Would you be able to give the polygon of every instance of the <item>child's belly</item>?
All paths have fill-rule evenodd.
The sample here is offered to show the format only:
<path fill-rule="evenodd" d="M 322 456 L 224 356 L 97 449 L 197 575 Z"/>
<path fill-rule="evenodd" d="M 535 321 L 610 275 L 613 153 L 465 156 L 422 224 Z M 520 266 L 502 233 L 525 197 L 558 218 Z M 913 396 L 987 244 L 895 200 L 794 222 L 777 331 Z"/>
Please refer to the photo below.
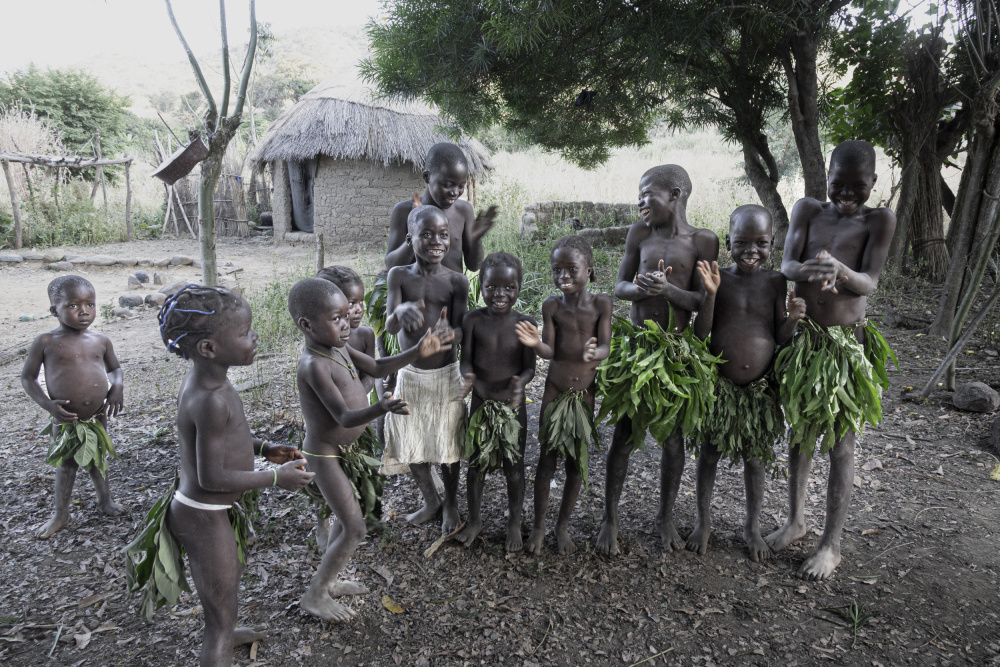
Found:
<path fill-rule="evenodd" d="M 68 411 L 75 414 L 82 420 L 89 419 L 99 412 L 103 406 L 108 393 L 109 385 L 107 374 L 102 365 L 89 364 L 84 366 L 46 370 L 45 375 L 47 394 L 54 400 L 69 400 L 70 404 L 62 406 Z"/>
<path fill-rule="evenodd" d="M 775 341 L 768 333 L 743 330 L 731 336 L 718 336 L 713 331 L 712 350 L 715 354 L 721 353 L 727 362 L 719 366 L 720 375 L 730 380 L 737 385 L 745 385 L 758 379 L 769 371 L 774 355 Z"/>
<path fill-rule="evenodd" d="M 596 376 L 596 368 L 599 362 L 551 360 L 547 377 L 547 383 L 554 387 L 559 393 L 571 390 L 577 391 L 586 390 L 592 385 Z"/>

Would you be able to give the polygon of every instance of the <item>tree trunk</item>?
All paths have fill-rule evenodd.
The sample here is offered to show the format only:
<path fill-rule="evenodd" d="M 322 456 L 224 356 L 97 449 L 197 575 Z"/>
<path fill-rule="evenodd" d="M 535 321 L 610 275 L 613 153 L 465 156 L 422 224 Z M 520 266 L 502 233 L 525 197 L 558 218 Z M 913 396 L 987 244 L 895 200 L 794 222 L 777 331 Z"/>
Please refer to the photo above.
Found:
<path fill-rule="evenodd" d="M 918 156 L 919 178 L 913 219 L 910 229 L 910 235 L 913 251 L 914 263 L 919 273 L 930 281 L 939 283 L 944 281 L 948 270 L 948 254 L 944 237 L 943 214 L 940 169 L 936 156 L 936 141 L 931 141 L 934 135 L 927 135 Z"/>
<path fill-rule="evenodd" d="M 744 168 L 747 176 L 757 193 L 762 205 L 770 211 L 773 220 L 774 244 L 776 248 L 783 249 L 789 222 L 787 212 L 777 188 L 777 180 L 772 178 L 763 162 L 774 162 L 765 143 L 764 147 L 756 147 L 748 140 L 743 140 L 742 144 L 744 157 Z M 760 150 L 766 151 L 765 155 L 761 155 Z"/>
<path fill-rule="evenodd" d="M 819 132 L 817 61 L 818 35 L 806 28 L 797 31 L 790 41 L 791 56 L 782 59 L 788 83 L 788 101 L 789 115 L 805 181 L 804 196 L 825 202 L 827 198 L 827 174 Z"/>
<path fill-rule="evenodd" d="M 914 151 L 904 148 L 901 161 L 902 179 L 900 187 L 900 197 L 896 208 L 897 224 L 890 246 L 887 263 L 897 271 L 902 270 L 905 263 L 910 245 L 910 227 L 918 197 L 918 186 L 920 182 L 922 169 L 914 156 Z"/>
<path fill-rule="evenodd" d="M 203 285 L 214 286 L 218 284 L 218 278 L 216 256 L 215 213 L 214 198 L 222 168 L 222 160 L 228 141 L 218 143 L 214 136 L 210 143 L 209 155 L 201 164 L 198 205 L 200 252 L 202 264 L 202 275 Z"/>

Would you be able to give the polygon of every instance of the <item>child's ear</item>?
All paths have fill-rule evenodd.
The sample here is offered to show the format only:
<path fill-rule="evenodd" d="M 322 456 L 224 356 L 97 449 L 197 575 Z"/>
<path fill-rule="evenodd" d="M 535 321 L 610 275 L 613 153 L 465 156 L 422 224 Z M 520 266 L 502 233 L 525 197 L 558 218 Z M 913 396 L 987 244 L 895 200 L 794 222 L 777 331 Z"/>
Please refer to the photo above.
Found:
<path fill-rule="evenodd" d="M 675 187 L 670 190 L 670 201 L 678 200 L 681 196 L 682 192 L 680 188 Z"/>
<path fill-rule="evenodd" d="M 407 233 L 405 241 L 407 245 L 412 245 L 412 238 L 410 234 L 408 233 Z"/>
<path fill-rule="evenodd" d="M 425 184 L 429 184 L 430 172 L 426 170 L 422 173 L 423 182 L 424 180 Z"/>
<path fill-rule="evenodd" d="M 50 305 L 49 311 L 53 316 L 57 315 L 57 309 L 55 305 Z"/>
<path fill-rule="evenodd" d="M 727 233 L 725 237 L 725 246 L 727 250 L 727 251 L 731 251 L 730 234 Z"/>
<path fill-rule="evenodd" d="M 311 332 L 311 322 L 304 316 L 297 319 L 296 321 L 296 325 L 301 331 L 306 332 Z"/>
<path fill-rule="evenodd" d="M 214 359 L 217 351 L 215 343 L 211 338 L 204 338 L 197 343 L 194 352 L 206 359 Z"/>
<path fill-rule="evenodd" d="M 874 185 L 877 181 L 877 174 L 874 174 L 873 172 L 872 179 L 872 183 L 873 187 Z"/>

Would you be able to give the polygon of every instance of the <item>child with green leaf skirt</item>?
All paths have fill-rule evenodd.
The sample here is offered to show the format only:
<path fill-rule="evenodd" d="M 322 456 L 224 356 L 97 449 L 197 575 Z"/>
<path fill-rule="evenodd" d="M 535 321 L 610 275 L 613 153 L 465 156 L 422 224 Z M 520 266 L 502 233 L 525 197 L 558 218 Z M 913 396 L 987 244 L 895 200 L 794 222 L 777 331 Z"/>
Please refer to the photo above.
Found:
<path fill-rule="evenodd" d="M 302 450 L 316 474 L 315 483 L 337 520 L 330 533 L 326 544 L 317 544 L 324 558 L 299 604 L 303 610 L 326 621 L 347 621 L 356 613 L 334 599 L 366 593 L 368 589 L 356 581 L 339 581 L 338 576 L 366 535 L 366 518 L 381 519 L 375 515 L 381 484 L 378 474 L 379 461 L 373 457 L 369 422 L 388 412 L 400 415 L 408 414 L 406 402 L 387 394 L 375 405 L 369 405 L 368 393 L 361 378 L 387 375 L 418 359 L 428 357 L 450 347 L 453 331 L 447 329 L 426 333 L 416 346 L 399 355 L 376 360 L 350 346 L 350 310 L 347 298 L 332 282 L 312 277 L 295 283 L 289 294 L 288 306 L 291 317 L 304 336 L 304 349 L 297 365 L 297 384 L 306 432 Z"/>
<path fill-rule="evenodd" d="M 237 628 L 238 590 L 245 559 L 246 541 L 252 532 L 243 500 L 248 492 L 275 485 L 294 492 L 310 482 L 315 473 L 305 471 L 306 461 L 295 447 L 266 443 L 252 436 L 239 395 L 228 379 L 229 367 L 251 365 L 256 352 L 257 338 L 249 305 L 238 295 L 218 287 L 188 285 L 167 299 L 159 313 L 160 334 L 169 352 L 192 361 L 192 367 L 182 380 L 178 396 L 177 432 L 180 443 L 180 473 L 171 489 L 151 510 L 139 535 L 126 549 L 129 592 L 143 591 L 140 613 L 149 620 L 162 604 L 175 605 L 182 590 L 188 590 L 181 558 L 186 551 L 189 558 L 192 577 L 204 611 L 205 628 L 200 665 L 227 666 L 232 664 L 233 646 L 263 639 L 261 628 Z M 254 470 L 255 454 L 282 465 L 276 469 Z"/>
<path fill-rule="evenodd" d="M 507 483 L 508 507 L 505 550 L 518 553 L 522 548 L 521 524 L 524 494 L 524 455 L 526 440 L 527 416 L 525 402 L 525 388 L 535 375 L 536 350 L 519 342 L 515 327 L 520 322 L 535 324 L 533 319 L 513 309 L 519 296 L 523 270 L 519 259 L 507 253 L 492 253 L 484 261 L 477 280 L 486 306 L 467 313 L 463 319 L 461 369 L 466 382 L 464 393 L 472 392 L 469 422 L 463 457 L 469 461 L 466 480 L 469 514 L 467 524 L 455 539 L 469 547 L 482 529 L 481 506 L 485 474 L 502 468 Z"/>
<path fill-rule="evenodd" d="M 693 186 L 685 170 L 677 165 L 662 165 L 648 170 L 639 182 L 639 221 L 629 228 L 614 295 L 631 303 L 630 322 L 620 322 L 609 358 L 597 375 L 603 404 L 598 420 L 609 414 L 616 427 L 607 459 L 605 513 L 595 549 L 602 555 L 618 554 L 619 503 L 632 451 L 644 445 L 647 430 L 662 447 L 660 466 L 660 500 L 655 525 L 665 551 L 684 549 L 684 543 L 674 526 L 673 513 L 685 461 L 684 440 L 698 433 L 714 399 L 718 360 L 689 328 L 692 312 L 700 309 L 705 291 L 695 268 L 696 262 L 717 260 L 719 239 L 711 230 L 693 228 L 686 220 L 686 205 Z"/>
<path fill-rule="evenodd" d="M 118 457 L 107 432 L 107 417 L 119 415 L 123 405 L 123 374 L 109 337 L 89 329 L 96 315 L 96 296 L 93 284 L 76 275 L 56 278 L 47 286 L 51 312 L 59 321 L 58 328 L 34 338 L 21 373 L 21 383 L 27 394 L 51 415 L 51 421 L 41 434 L 50 436 L 50 445 L 45 462 L 56 467 L 54 511 L 50 519 L 35 533 L 38 539 L 48 539 L 70 521 L 69 509 L 74 482 L 79 466 L 87 470 L 95 488 L 99 510 L 110 516 L 117 516 L 123 509 L 112 497 L 107 478 L 108 457 Z M 37 378 L 44 364 L 46 387 L 42 388 Z"/>
<path fill-rule="evenodd" d="M 596 368 L 608 355 L 611 338 L 612 306 L 610 296 L 588 292 L 588 283 L 594 279 L 594 261 L 591 247 L 583 236 L 562 237 L 554 245 L 550 255 L 553 279 L 562 296 L 547 297 L 542 306 L 543 328 L 541 336 L 533 322 L 519 321 L 515 327 L 520 343 L 534 349 L 538 355 L 550 361 L 542 402 L 539 434 L 540 456 L 535 478 L 533 526 L 525 548 L 530 553 L 541 555 L 545 532 L 545 519 L 551 482 L 559 458 L 565 458 L 566 481 L 556 527 L 556 546 L 561 555 L 571 554 L 577 549 L 569 534 L 568 525 L 582 485 L 587 486 L 590 442 L 599 448 L 600 439 L 593 413 Z"/>
<path fill-rule="evenodd" d="M 830 469 L 826 508 L 826 525 L 815 552 L 798 568 L 797 577 L 809 580 L 823 580 L 832 575 L 841 560 L 841 540 L 853 488 L 855 443 L 866 422 L 876 425 L 881 419 L 881 391 L 888 386 L 886 359 L 895 358 L 882 336 L 866 318 L 867 296 L 876 289 L 895 228 L 896 218 L 890 209 L 865 207 L 876 180 L 874 147 L 864 141 L 845 141 L 832 151 L 828 175 L 828 203 L 804 197 L 793 206 L 781 272 L 795 283 L 795 292 L 805 300 L 810 317 L 789 346 L 780 352 L 775 364 L 785 416 L 791 427 L 789 459 L 789 515 L 784 525 L 765 539 L 773 551 L 780 550 L 806 535 L 805 500 L 812 457 L 819 439 L 819 454 L 830 453 Z"/>
<path fill-rule="evenodd" d="M 774 447 L 784 434 L 785 427 L 772 366 L 776 346 L 788 343 L 805 312 L 805 302 L 792 291 L 786 301 L 787 283 L 779 272 L 762 268 L 770 254 L 773 238 L 771 214 L 758 204 L 737 207 L 731 216 L 726 245 L 732 256 L 733 266 L 720 271 L 717 263 L 699 262 L 696 267 L 706 289 L 706 297 L 693 326 L 699 338 L 710 338 L 710 350 L 725 362 L 720 367 L 715 401 L 703 426 L 701 447 L 698 458 L 696 498 L 698 513 L 694 529 L 686 540 L 686 548 L 699 554 L 706 553 L 711 532 L 711 502 L 719 459 L 725 457 L 733 464 L 742 459 L 746 496 L 746 518 L 743 534 L 752 561 L 757 562 L 771 558 L 772 554 L 760 533 L 759 522 L 764 490 L 764 474 L 775 460 Z"/>

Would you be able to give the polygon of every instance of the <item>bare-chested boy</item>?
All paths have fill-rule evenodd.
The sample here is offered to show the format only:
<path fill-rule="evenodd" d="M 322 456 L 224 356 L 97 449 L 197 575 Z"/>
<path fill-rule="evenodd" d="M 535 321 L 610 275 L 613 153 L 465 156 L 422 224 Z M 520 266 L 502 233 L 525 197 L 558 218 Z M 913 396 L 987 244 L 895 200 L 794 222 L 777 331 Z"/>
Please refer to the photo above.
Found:
<path fill-rule="evenodd" d="M 701 306 L 704 293 L 700 278 L 694 268 L 698 261 L 715 261 L 718 256 L 719 239 L 712 231 L 692 227 L 686 220 L 686 206 L 692 187 L 688 173 L 679 165 L 662 165 L 648 170 L 639 181 L 639 207 L 642 220 L 630 227 L 615 290 L 615 297 L 631 302 L 630 321 L 641 328 L 648 319 L 667 329 L 672 308 L 677 332 L 689 326 L 692 312 Z M 627 472 L 629 458 L 636 445 L 631 420 L 622 418 L 616 425 L 607 461 L 605 513 L 595 549 L 604 556 L 618 554 L 619 501 Z M 656 523 L 665 550 L 676 550 L 685 546 L 674 525 L 672 514 L 681 479 L 685 458 L 683 438 L 678 430 L 661 443 L 662 450 L 660 472 L 661 497 Z"/>
<path fill-rule="evenodd" d="M 467 391 L 471 390 L 470 422 L 466 442 L 466 456 L 469 461 L 466 480 L 469 517 L 467 526 L 455 539 L 469 547 L 482 529 L 481 506 L 485 474 L 502 466 L 507 483 L 508 507 L 505 548 L 508 553 L 522 550 L 521 522 L 524 494 L 524 459 L 527 423 L 525 388 L 535 375 L 536 351 L 518 341 L 515 326 L 522 321 L 534 324 L 533 319 L 513 309 L 520 293 L 523 268 L 519 259 L 507 253 L 492 253 L 483 261 L 480 271 L 480 284 L 485 307 L 468 312 L 463 320 L 463 338 L 461 365 Z"/>
<path fill-rule="evenodd" d="M 865 326 L 867 296 L 875 290 L 895 228 L 896 218 L 890 209 L 865 207 L 876 180 L 874 148 L 864 141 L 846 141 L 837 146 L 831 154 L 828 182 L 829 203 L 803 197 L 793 207 L 782 265 L 782 273 L 795 283 L 795 292 L 805 300 L 810 318 L 825 332 L 840 327 L 849 327 L 871 362 L 881 363 L 883 377 L 885 358 L 873 359 L 868 349 L 882 337 L 873 329 Z M 797 575 L 803 579 L 822 580 L 831 575 L 841 560 L 840 543 L 852 493 L 856 434 L 864 423 L 844 423 L 839 417 L 836 429 L 843 437 L 825 437 L 819 453 L 830 452 L 830 474 L 827 493 L 825 529 L 816 550 L 799 568 Z M 809 425 L 795 422 L 790 416 L 792 431 L 789 459 L 789 515 L 785 525 L 765 539 L 775 552 L 806 535 L 804 507 L 813 450 L 816 445 L 815 433 L 807 437 Z M 852 368 L 846 383 L 858 383 L 857 372 L 871 374 L 871 369 Z M 777 363 L 778 381 L 783 381 L 783 368 Z M 821 387 L 822 392 L 836 392 L 839 387 Z M 783 383 L 780 394 L 785 402 L 787 388 Z M 848 337 L 843 344 L 853 345 Z"/>
<path fill-rule="evenodd" d="M 457 500 L 462 444 L 466 418 L 464 403 L 461 399 L 462 381 L 455 350 L 451 348 L 415 362 L 398 372 L 395 395 L 409 404 L 410 415 L 401 418 L 389 413 L 385 421 L 385 451 L 383 457 L 383 473 L 402 472 L 402 467 L 408 464 L 424 500 L 422 508 L 406 517 L 411 523 L 418 524 L 430 520 L 442 509 L 442 531 L 446 534 L 454 531 L 460 522 Z M 388 285 L 386 331 L 397 334 L 401 348 L 406 349 L 416 344 L 428 329 L 445 326 L 455 330 L 455 344 L 461 343 L 461 322 L 466 312 L 469 284 L 464 275 L 448 268 L 442 263 L 451 245 L 449 221 L 444 212 L 433 205 L 413 208 L 409 216 L 407 242 L 417 259 L 412 264 L 391 269 L 387 277 Z M 445 491 L 443 502 L 437 491 L 430 470 L 433 463 L 440 463 Z"/>
<path fill-rule="evenodd" d="M 278 486 L 294 492 L 309 483 L 315 474 L 306 471 L 303 456 L 295 447 L 264 443 L 252 437 L 240 397 L 228 378 L 229 367 L 251 365 L 256 352 L 257 338 L 249 305 L 238 295 L 221 288 L 189 285 L 166 300 L 159 314 L 161 336 L 168 350 L 194 363 L 182 381 L 178 396 L 177 421 L 180 464 L 179 484 L 167 505 L 165 522 L 157 539 L 175 538 L 180 544 L 169 549 L 179 557 L 181 548 L 188 553 L 193 579 L 204 611 L 205 627 L 200 664 L 204 666 L 230 667 L 234 645 L 255 641 L 263 636 L 257 629 L 236 628 L 239 584 L 245 558 L 236 534 L 245 534 L 247 518 L 233 506 L 243 493 L 257 488 Z M 281 465 L 275 469 L 254 471 L 255 453 Z M 184 572 L 179 563 L 174 565 L 174 571 Z"/>
<path fill-rule="evenodd" d="M 325 620 L 342 621 L 350 619 L 355 612 L 333 598 L 365 593 L 367 589 L 357 582 L 338 581 L 337 577 L 367 533 L 365 519 L 355 493 L 355 488 L 342 463 L 347 460 L 360 461 L 362 474 L 378 475 L 350 448 L 374 418 L 389 412 L 402 415 L 408 414 L 406 402 L 386 394 L 376 405 L 369 405 L 368 393 L 360 376 L 375 377 L 396 371 L 412 361 L 448 350 L 453 333 L 447 326 L 424 335 L 419 345 L 399 355 L 376 360 L 350 346 L 351 328 L 351 307 L 344 294 L 331 282 L 315 278 L 299 281 L 291 290 L 288 299 L 289 312 L 305 338 L 305 346 L 297 367 L 297 384 L 306 430 L 303 451 L 316 475 L 316 482 L 337 520 L 327 544 L 319 545 L 324 557 L 300 603 L 303 610 Z"/>
<path fill-rule="evenodd" d="M 539 356 L 550 360 L 542 401 L 539 434 L 540 453 L 534 488 L 534 520 L 525 550 L 541 556 L 545 532 L 545 520 L 551 483 L 559 458 L 565 457 L 566 480 L 555 532 L 557 551 L 565 556 L 577 551 L 569 533 L 569 521 L 583 483 L 587 480 L 589 460 L 587 449 L 591 440 L 598 441 L 593 411 L 597 365 L 610 354 L 612 304 L 609 295 L 591 293 L 587 286 L 594 278 L 594 261 L 591 247 L 585 237 L 573 235 L 558 239 L 549 256 L 553 279 L 562 296 L 547 297 L 542 306 L 543 328 L 541 336 L 532 322 L 521 322 L 516 325 L 517 335 L 523 345 L 533 347 Z"/>
<path fill-rule="evenodd" d="M 706 553 L 711 529 L 711 501 L 719 458 L 725 455 L 732 463 L 743 459 L 747 511 L 743 535 L 753 562 L 769 559 L 772 554 L 760 534 L 759 521 L 763 495 L 765 470 L 775 460 L 774 445 L 784 434 L 784 422 L 772 366 L 776 345 L 787 344 L 805 313 L 805 302 L 792 291 L 786 300 L 786 282 L 781 273 L 762 268 L 770 254 L 773 239 L 771 214 L 760 205 L 743 205 L 732 212 L 726 244 L 734 262 L 733 266 L 720 271 L 717 262 L 698 261 L 697 269 L 706 289 L 706 296 L 694 324 L 696 333 L 702 340 L 711 335 L 710 350 L 727 362 L 720 366 L 715 405 L 702 431 L 703 438 L 697 464 L 697 521 L 686 543 L 687 549 L 702 554 Z"/>
<path fill-rule="evenodd" d="M 48 285 L 49 309 L 59 322 L 58 328 L 34 338 L 21 373 L 21 383 L 28 395 L 53 417 L 49 427 L 51 442 L 47 462 L 57 466 L 54 497 L 54 511 L 48 522 L 37 531 L 36 537 L 47 540 L 70 521 L 69 507 L 75 478 L 80 464 L 88 471 L 95 488 L 99 510 L 113 517 L 121 513 L 122 507 L 114 501 L 107 480 L 107 457 L 117 455 L 106 432 L 108 416 L 116 416 L 123 408 L 123 374 L 109 338 L 103 334 L 88 330 L 97 314 L 94 285 L 82 277 L 70 275 L 57 278 Z M 46 388 L 42 388 L 38 380 L 40 369 L 44 364 Z M 88 446 L 88 438 L 97 444 Z"/>

